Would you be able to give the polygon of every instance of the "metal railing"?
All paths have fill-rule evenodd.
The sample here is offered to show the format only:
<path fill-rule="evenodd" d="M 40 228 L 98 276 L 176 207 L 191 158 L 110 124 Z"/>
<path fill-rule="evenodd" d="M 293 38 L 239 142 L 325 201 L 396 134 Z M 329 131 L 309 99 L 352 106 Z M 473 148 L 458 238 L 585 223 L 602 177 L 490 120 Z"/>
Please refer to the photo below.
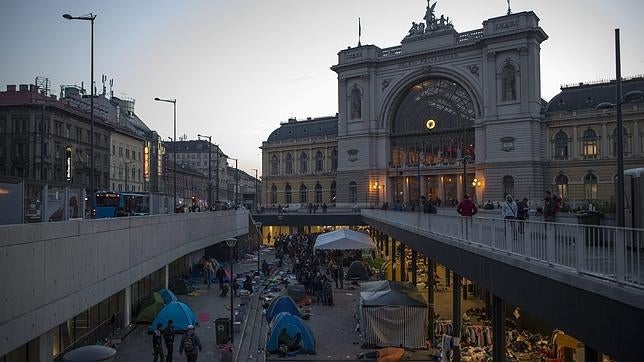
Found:
<path fill-rule="evenodd" d="M 644 229 L 623 228 L 604 226 L 527 221 L 474 217 L 470 218 L 444 215 L 374 210 L 361 210 L 364 216 L 392 225 L 396 225 L 423 235 L 441 240 L 476 245 L 529 261 L 541 263 L 609 281 L 644 289 Z"/>

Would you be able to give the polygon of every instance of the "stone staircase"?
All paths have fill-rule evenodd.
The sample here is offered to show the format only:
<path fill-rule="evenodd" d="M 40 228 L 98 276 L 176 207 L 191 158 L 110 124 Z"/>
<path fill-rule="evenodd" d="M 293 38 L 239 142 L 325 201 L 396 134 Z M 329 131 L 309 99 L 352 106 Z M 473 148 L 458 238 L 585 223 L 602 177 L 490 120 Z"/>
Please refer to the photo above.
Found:
<path fill-rule="evenodd" d="M 259 299 L 266 286 L 266 281 L 265 281 L 250 298 L 250 302 L 247 308 L 246 316 L 243 322 L 238 345 L 234 354 L 234 361 L 256 361 L 265 362 L 266 358 L 265 349 L 268 329 L 268 325 L 262 313 L 263 309 L 261 304 L 264 302 Z"/>

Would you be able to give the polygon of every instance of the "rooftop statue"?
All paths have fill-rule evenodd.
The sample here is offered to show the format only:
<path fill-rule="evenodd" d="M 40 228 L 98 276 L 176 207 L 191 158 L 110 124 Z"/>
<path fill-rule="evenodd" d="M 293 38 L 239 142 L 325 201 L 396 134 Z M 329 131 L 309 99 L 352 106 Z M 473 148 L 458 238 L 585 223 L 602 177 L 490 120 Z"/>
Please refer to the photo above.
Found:
<path fill-rule="evenodd" d="M 438 30 L 449 29 L 453 29 L 453 26 L 450 20 L 443 15 L 441 15 L 438 19 L 435 14 L 435 9 L 437 2 L 431 5 L 430 4 L 430 0 L 427 0 L 426 12 L 424 17 L 425 23 L 419 22 L 421 23 L 412 22 L 412 26 L 409 31 L 407 37 L 413 37 L 433 32 Z"/>

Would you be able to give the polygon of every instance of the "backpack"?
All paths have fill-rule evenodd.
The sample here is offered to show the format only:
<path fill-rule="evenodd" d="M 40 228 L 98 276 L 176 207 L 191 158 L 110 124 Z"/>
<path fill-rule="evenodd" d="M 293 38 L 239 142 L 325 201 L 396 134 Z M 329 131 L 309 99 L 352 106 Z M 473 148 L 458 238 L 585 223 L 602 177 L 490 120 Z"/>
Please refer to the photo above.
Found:
<path fill-rule="evenodd" d="M 187 354 L 191 354 L 194 350 L 193 336 L 185 336 L 183 342 L 183 349 L 186 353 Z"/>

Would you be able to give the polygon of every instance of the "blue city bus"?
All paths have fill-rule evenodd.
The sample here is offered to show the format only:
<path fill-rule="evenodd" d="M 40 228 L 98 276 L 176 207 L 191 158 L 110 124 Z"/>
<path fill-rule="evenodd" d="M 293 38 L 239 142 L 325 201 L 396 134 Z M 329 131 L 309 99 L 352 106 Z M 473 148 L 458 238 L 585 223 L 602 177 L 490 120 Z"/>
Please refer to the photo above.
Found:
<path fill-rule="evenodd" d="M 96 207 L 95 218 L 106 218 L 128 216 L 135 216 L 150 215 L 150 193 L 122 192 L 121 193 L 106 191 L 101 191 L 94 194 L 95 199 L 94 202 Z"/>

